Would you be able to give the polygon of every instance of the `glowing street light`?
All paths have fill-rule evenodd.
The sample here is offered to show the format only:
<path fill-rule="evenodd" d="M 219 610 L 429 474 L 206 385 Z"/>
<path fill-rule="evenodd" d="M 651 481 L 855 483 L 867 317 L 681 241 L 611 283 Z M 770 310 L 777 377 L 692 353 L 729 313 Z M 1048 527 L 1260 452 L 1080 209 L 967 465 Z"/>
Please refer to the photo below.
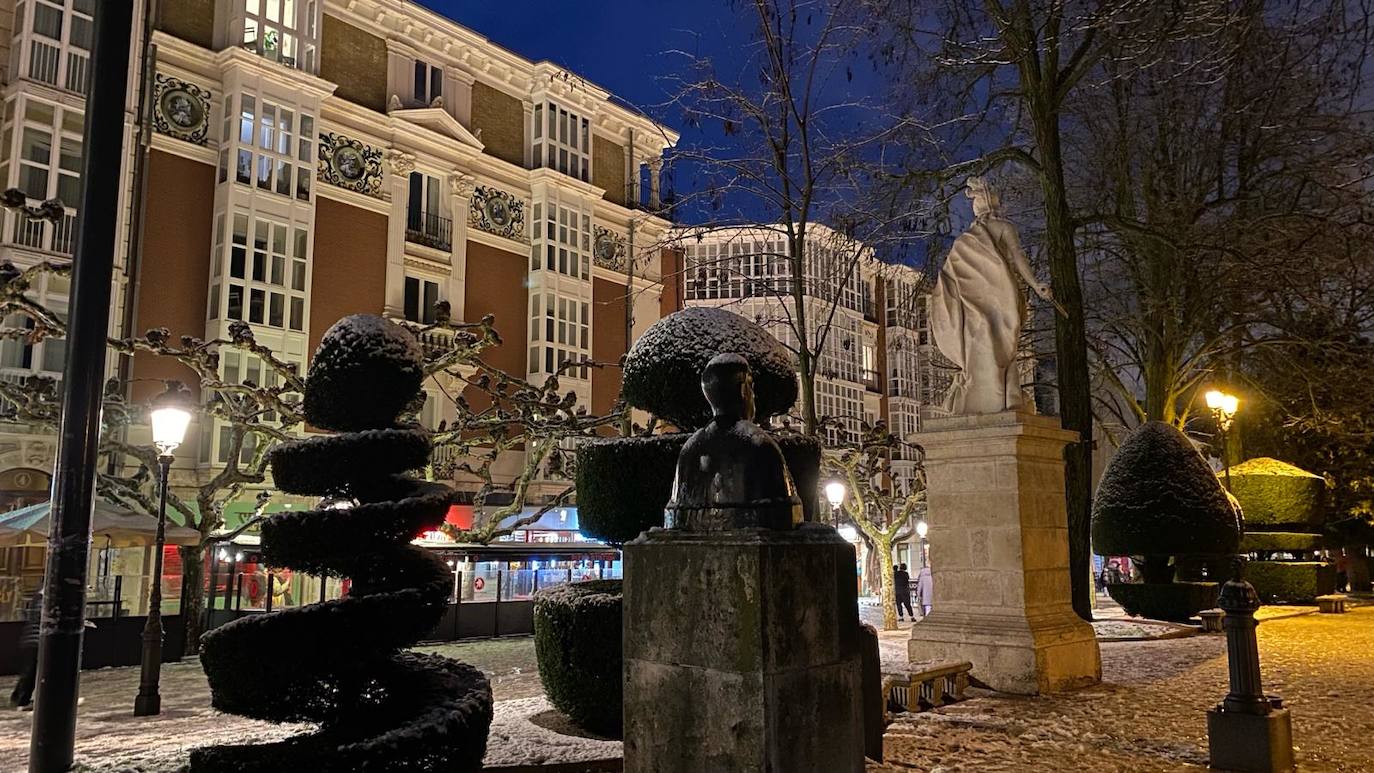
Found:
<path fill-rule="evenodd" d="M 927 536 L 929 528 L 928 523 L 923 519 L 916 523 L 916 530 L 919 540 L 921 563 L 922 568 L 926 565 L 927 541 Z"/>
<path fill-rule="evenodd" d="M 825 485 L 824 490 L 825 497 L 831 506 L 834 519 L 838 524 L 839 518 L 839 510 L 847 494 L 847 488 L 841 481 L 831 481 Z"/>
<path fill-rule="evenodd" d="M 180 382 L 170 381 L 167 385 L 167 391 L 152 400 L 150 413 L 153 441 L 158 450 L 159 480 L 159 507 L 155 546 L 153 574 L 149 594 L 149 609 L 143 636 L 140 685 L 136 698 L 134 712 L 137 717 L 160 714 L 160 672 L 164 631 L 161 618 L 161 584 L 165 543 L 166 507 L 170 471 L 174 450 L 182 444 L 191 419 L 194 400 Z"/>
<path fill-rule="evenodd" d="M 1229 455 L 1227 451 L 1227 436 L 1239 407 L 1239 400 L 1237 396 L 1218 390 L 1210 390 L 1204 395 L 1206 404 L 1217 422 L 1221 444 L 1221 456 L 1223 463 L 1227 490 L 1231 491 L 1231 479 L 1229 469 Z"/>

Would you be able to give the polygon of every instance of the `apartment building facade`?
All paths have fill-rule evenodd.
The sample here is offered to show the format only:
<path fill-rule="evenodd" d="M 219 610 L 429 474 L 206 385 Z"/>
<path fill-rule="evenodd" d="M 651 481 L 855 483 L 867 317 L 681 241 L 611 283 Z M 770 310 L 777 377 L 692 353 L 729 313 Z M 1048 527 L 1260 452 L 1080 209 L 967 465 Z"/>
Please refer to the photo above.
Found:
<path fill-rule="evenodd" d="M 658 216 L 660 159 L 678 135 L 618 103 L 603 89 L 548 62 L 532 62 L 433 12 L 405 0 L 144 0 L 134 35 L 130 87 L 125 128 L 124 194 L 111 323 L 115 336 L 165 326 L 173 336 L 227 337 L 231 323 L 248 323 L 259 341 L 303 369 L 325 330 L 342 316 L 366 311 L 417 324 L 433 322 L 436 302 L 446 301 L 453 319 L 477 320 L 490 313 L 504 341 L 487 359 L 506 372 L 539 380 L 570 358 L 615 362 L 636 334 L 679 304 L 676 257 L 660 248 L 669 223 Z M 79 184 L 83 111 L 95 0 L 8 0 L 0 10 L 0 38 L 6 46 L 0 186 L 21 188 L 35 201 L 57 196 L 66 204 L 66 216 L 54 224 L 7 218 L 0 236 L 0 258 L 21 266 L 71 257 Z M 13 425 L 0 428 L 0 483 L 22 470 L 33 491 L 46 490 L 54 439 Z M 202 480 L 227 460 L 226 427 L 198 427 L 179 456 L 174 486 Z M 33 373 L 61 377 L 62 341 L 6 342 L 0 354 L 0 378 L 19 380 Z M 609 410 L 620 390 L 617 370 L 592 368 L 568 373 L 561 382 L 594 412 Z M 189 377 L 174 361 L 143 355 L 109 368 L 132 379 L 132 399 L 145 400 L 161 389 L 158 380 Z M 266 369 L 253 358 L 231 351 L 222 358 L 225 378 L 264 380 Z M 443 384 L 432 384 L 422 420 L 435 426 L 453 411 Z M 39 290 L 41 299 L 60 310 L 66 299 L 66 284 L 55 279 Z"/>
<path fill-rule="evenodd" d="M 938 355 L 929 333 L 928 280 L 914 267 L 882 263 L 869 248 L 822 225 L 811 224 L 804 261 L 804 312 L 798 316 L 793 298 L 789 242 L 780 230 L 761 226 L 708 229 L 678 229 L 673 236 L 683 255 L 684 305 L 717 306 L 758 322 L 795 353 L 798 346 L 798 333 L 804 323 L 811 349 L 820 341 L 816 386 L 816 411 L 825 422 L 823 432 L 831 443 L 856 440 L 862 423 L 883 420 L 897 437 L 909 441 L 928 418 L 945 415 L 939 403 L 953 373 Z M 893 460 L 899 487 L 909 485 L 916 460 L 909 458 Z"/>

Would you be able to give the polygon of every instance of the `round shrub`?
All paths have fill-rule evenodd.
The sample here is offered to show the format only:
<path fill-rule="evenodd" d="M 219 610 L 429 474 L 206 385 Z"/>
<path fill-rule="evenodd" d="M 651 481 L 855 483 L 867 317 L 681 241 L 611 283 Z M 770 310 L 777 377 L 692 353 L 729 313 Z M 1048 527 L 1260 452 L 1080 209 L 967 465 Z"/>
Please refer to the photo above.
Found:
<path fill-rule="evenodd" d="M 670 434 L 649 436 L 599 439 L 588 442 L 578 449 L 575 480 L 580 528 L 583 534 L 613 545 L 620 545 L 652 527 L 663 525 L 665 508 L 670 495 L 678 457 L 688 435 Z"/>
<path fill-rule="evenodd" d="M 632 346 L 625 359 L 621 394 L 628 404 L 671 422 L 681 430 L 695 430 L 710 421 L 711 413 L 700 387 L 701 372 L 715 355 L 736 352 L 747 359 L 753 375 L 758 422 L 763 425 L 772 417 L 784 414 L 796 403 L 798 389 L 792 355 L 760 325 L 728 310 L 708 307 L 692 307 L 673 313 L 650 326 Z"/>
<path fill-rule="evenodd" d="M 1271 525 L 1321 525 L 1324 514 L 1322 504 L 1326 489 L 1326 481 L 1321 477 L 1276 459 L 1262 457 L 1249 460 L 1231 468 L 1230 475 L 1232 492 L 1243 507 L 1247 529 Z"/>
<path fill-rule="evenodd" d="M 547 698 L 552 705 L 583 729 L 608 737 L 619 738 L 622 731 L 623 679 L 622 634 L 622 580 L 598 580 L 562 585 L 539 591 L 534 598 L 535 648 L 540 677 Z"/>
<path fill-rule="evenodd" d="M 1131 583 L 1109 584 L 1107 588 L 1110 595 L 1129 615 L 1164 621 L 1186 623 L 1200 611 L 1215 607 L 1220 585 L 1214 582 L 1172 582 L 1168 583 Z"/>
<path fill-rule="evenodd" d="M 1246 564 L 1245 579 L 1253 585 L 1261 600 L 1266 603 L 1312 604 L 1317 596 L 1335 593 L 1335 567 L 1325 562 L 1270 561 L 1251 561 Z"/>
<path fill-rule="evenodd" d="M 398 416 L 418 395 L 423 377 L 423 353 L 415 337 L 408 329 L 375 315 L 358 314 L 342 318 L 326 331 L 308 370 L 303 409 L 306 420 L 317 428 L 345 432 L 393 427 Z"/>
<path fill-rule="evenodd" d="M 1095 497 L 1092 516 L 1092 539 L 1095 551 L 1103 555 L 1142 555 L 1149 564 L 1153 558 L 1184 554 L 1234 554 L 1239 547 L 1240 529 L 1237 513 L 1210 467 L 1177 427 L 1161 422 L 1149 422 L 1133 432 L 1114 455 L 1104 474 Z"/>
<path fill-rule="evenodd" d="M 580 529 L 583 534 L 613 545 L 623 544 L 650 528 L 663 525 L 665 508 L 670 498 L 679 455 L 689 435 L 684 433 L 591 440 L 578 450 L 575 481 Z M 802 501 L 805 520 L 815 520 L 819 496 L 821 445 L 816 438 L 798 434 L 774 434 Z"/>

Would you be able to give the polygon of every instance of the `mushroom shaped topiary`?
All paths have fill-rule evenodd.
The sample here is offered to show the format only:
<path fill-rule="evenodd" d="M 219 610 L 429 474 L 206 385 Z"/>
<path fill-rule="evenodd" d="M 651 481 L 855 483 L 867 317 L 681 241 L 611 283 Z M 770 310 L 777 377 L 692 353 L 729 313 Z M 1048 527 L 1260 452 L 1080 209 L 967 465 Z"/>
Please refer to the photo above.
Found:
<path fill-rule="evenodd" d="M 685 432 L 704 427 L 712 415 L 700 387 L 701 374 L 712 358 L 721 353 L 738 353 L 747 360 L 754 377 L 757 422 L 765 426 L 771 417 L 784 414 L 796 403 L 798 388 L 793 361 L 789 351 L 760 325 L 726 309 L 709 307 L 692 307 L 673 313 L 650 326 L 633 345 L 624 361 L 622 395 L 627 404 L 669 421 Z"/>
<path fill-rule="evenodd" d="M 480 770 L 493 711 L 489 683 L 478 669 L 446 658 L 407 651 L 437 625 L 446 608 L 453 576 L 436 555 L 409 543 L 420 531 L 439 527 L 453 498 L 449 487 L 412 478 L 404 473 L 426 463 L 430 439 L 424 430 L 398 424 L 398 416 L 419 394 L 422 354 L 411 333 L 379 317 L 360 315 L 343 319 L 325 333 L 305 384 L 305 411 L 312 425 L 339 433 L 282 443 L 269 456 L 276 485 L 287 492 L 352 501 L 353 507 L 277 514 L 262 525 L 263 559 L 271 566 L 352 579 L 348 597 L 235 620 L 204 635 L 200 662 L 208 677 L 214 709 L 267 721 L 316 723 L 318 730 L 273 743 L 214 746 L 194 750 L 189 763 L 192 773 L 304 770 L 317 772 L 383 770 L 462 772 Z"/>
<path fill-rule="evenodd" d="M 1103 555 L 1142 556 L 1141 570 L 1146 582 L 1169 582 L 1172 578 L 1171 555 L 1230 555 L 1238 551 L 1241 529 L 1237 513 L 1211 468 L 1178 428 L 1163 422 L 1149 422 L 1133 432 L 1116 452 L 1103 475 L 1094 502 L 1092 517 L 1092 540 L 1095 551 Z"/>

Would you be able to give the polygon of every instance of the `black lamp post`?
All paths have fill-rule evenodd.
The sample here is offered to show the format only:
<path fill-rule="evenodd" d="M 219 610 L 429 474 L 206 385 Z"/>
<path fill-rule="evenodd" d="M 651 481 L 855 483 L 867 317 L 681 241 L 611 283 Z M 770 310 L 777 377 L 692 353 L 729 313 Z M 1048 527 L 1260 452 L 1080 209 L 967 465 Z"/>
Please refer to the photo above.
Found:
<path fill-rule="evenodd" d="M 1228 442 L 1228 434 L 1239 406 L 1239 401 L 1236 396 L 1217 390 L 1210 390 L 1205 395 L 1205 401 L 1218 425 L 1221 448 L 1220 453 L 1223 464 L 1227 491 L 1231 491 L 1231 483 Z"/>
<path fill-rule="evenodd" d="M 149 596 L 149 607 L 143 637 L 140 685 L 134 708 L 136 717 L 160 714 L 160 700 L 159 685 L 164 631 L 161 616 L 161 584 L 165 543 L 166 505 L 170 468 L 174 458 L 172 453 L 182 442 L 191 417 L 191 398 L 179 382 L 172 381 L 167 383 L 167 391 L 153 400 L 150 415 L 154 443 L 159 450 L 159 508 L 153 574 Z"/>

